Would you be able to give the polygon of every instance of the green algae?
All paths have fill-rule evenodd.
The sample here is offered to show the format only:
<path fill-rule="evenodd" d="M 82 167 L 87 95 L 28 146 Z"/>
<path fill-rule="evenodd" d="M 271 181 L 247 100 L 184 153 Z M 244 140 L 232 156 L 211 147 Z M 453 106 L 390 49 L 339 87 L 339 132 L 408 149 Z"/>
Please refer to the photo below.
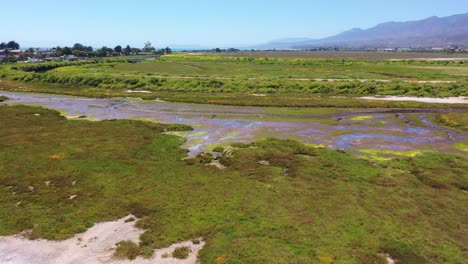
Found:
<path fill-rule="evenodd" d="M 461 141 L 463 142 L 459 142 L 453 145 L 456 148 L 463 151 L 468 152 L 468 141 Z"/>
<path fill-rule="evenodd" d="M 371 119 L 373 119 L 373 116 L 368 115 L 365 115 L 361 116 L 356 116 L 349 119 L 349 120 L 354 121 L 363 121 Z"/>
<path fill-rule="evenodd" d="M 402 151 L 396 150 L 390 150 L 368 149 L 360 149 L 356 151 L 358 151 L 366 156 L 371 158 L 372 159 L 384 161 L 385 160 L 390 160 L 394 158 L 401 157 L 415 157 L 421 155 L 427 151 L 421 150 L 406 150 Z"/>

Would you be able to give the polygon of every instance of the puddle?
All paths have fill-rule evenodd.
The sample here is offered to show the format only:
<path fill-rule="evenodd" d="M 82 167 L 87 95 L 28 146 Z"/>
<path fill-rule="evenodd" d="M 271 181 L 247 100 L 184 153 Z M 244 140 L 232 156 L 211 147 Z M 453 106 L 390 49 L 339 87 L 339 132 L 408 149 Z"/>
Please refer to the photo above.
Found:
<path fill-rule="evenodd" d="M 189 149 L 189 156 L 194 156 L 214 145 L 228 145 L 236 142 L 249 143 L 267 137 L 283 139 L 294 139 L 307 144 L 318 144 L 338 149 L 415 150 L 460 151 L 454 144 L 468 140 L 468 136 L 462 133 L 443 128 L 431 123 L 424 114 L 448 110 L 416 109 L 361 109 L 357 110 L 349 109 L 344 110 L 279 108 L 245 107 L 172 103 L 157 101 L 145 101 L 133 99 L 98 99 L 27 93 L 0 92 L 0 94 L 11 99 L 1 104 L 15 104 L 38 105 L 68 113 L 67 116 L 88 116 L 96 120 L 117 119 L 141 119 L 165 123 L 175 123 L 191 125 L 195 130 L 176 134 L 186 138 L 183 148 Z M 408 115 L 415 115 L 420 122 L 409 122 Z M 340 121 L 327 123 L 322 120 Z M 453 110 L 468 112 L 468 110 Z"/>

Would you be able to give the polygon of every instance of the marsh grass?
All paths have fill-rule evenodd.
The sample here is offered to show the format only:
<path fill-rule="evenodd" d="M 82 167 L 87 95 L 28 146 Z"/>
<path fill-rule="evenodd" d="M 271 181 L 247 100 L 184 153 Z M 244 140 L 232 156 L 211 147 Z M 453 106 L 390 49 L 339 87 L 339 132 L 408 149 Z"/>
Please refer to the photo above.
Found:
<path fill-rule="evenodd" d="M 190 249 L 187 247 L 177 247 L 172 253 L 172 257 L 178 259 L 187 259 L 190 253 Z"/>
<path fill-rule="evenodd" d="M 82 120 L 67 120 L 54 111 L 18 105 L 0 107 L 0 235 L 12 235 L 31 229 L 30 237 L 61 240 L 82 232 L 97 222 L 119 219 L 131 213 L 140 219 L 135 225 L 145 230 L 138 245 L 127 241 L 119 244 L 116 255 L 131 258 L 141 255 L 149 258 L 155 248 L 163 248 L 177 242 L 203 237 L 207 243 L 198 255 L 203 263 L 360 263 L 364 260 L 379 263 L 381 254 L 389 254 L 402 263 L 464 263 L 467 258 L 465 236 L 467 225 L 466 193 L 468 162 L 466 155 L 430 152 L 413 157 L 403 157 L 375 163 L 343 152 L 306 146 L 295 141 L 268 139 L 251 144 L 235 144 L 233 150 L 219 158 L 227 169 L 221 170 L 198 163 L 191 165 L 185 164 L 186 151 L 180 151 L 183 139 L 163 132 L 188 127 L 123 120 L 93 122 Z M 258 161 L 268 161 L 272 166 L 261 165 Z M 78 196 L 72 200 L 68 199 L 73 193 Z M 50 158 L 59 153 L 61 158 Z"/>
<path fill-rule="evenodd" d="M 133 260 L 139 255 L 139 248 L 137 244 L 132 241 L 123 241 L 116 244 L 117 247 L 114 255 L 118 258 L 125 258 Z"/>
<path fill-rule="evenodd" d="M 435 97 L 468 95 L 467 85 L 468 67 L 462 62 L 401 61 L 395 62 L 384 60 L 325 59 L 295 58 L 254 58 L 206 55 L 174 54 L 154 61 L 131 64 L 116 60 L 87 61 L 70 63 L 43 63 L 23 65 L 16 64 L 0 66 L 0 78 L 29 84 L 26 90 L 42 92 L 104 97 L 115 96 L 137 96 L 149 99 L 161 98 L 165 100 L 204 103 L 249 105 L 298 106 L 336 106 L 350 105 L 349 100 L 334 98 L 315 98 L 311 101 L 309 97 L 341 95 L 399 95 Z M 458 81 L 455 83 L 418 83 L 417 80 L 435 80 Z M 153 94 L 128 94 L 126 90 L 146 90 Z M 366 105 L 378 105 L 374 102 L 360 102 L 353 100 L 353 106 Z M 386 80 L 389 82 L 373 81 L 361 82 L 360 80 Z M 339 81 L 316 81 L 315 79 L 330 79 Z M 282 101 L 281 96 L 292 97 Z M 261 94 L 267 97 L 259 97 L 254 94 Z"/>
<path fill-rule="evenodd" d="M 465 133 L 468 132 L 468 114 L 466 113 L 443 113 L 445 114 L 432 115 L 432 120 L 439 124 L 453 129 L 453 128 Z"/>

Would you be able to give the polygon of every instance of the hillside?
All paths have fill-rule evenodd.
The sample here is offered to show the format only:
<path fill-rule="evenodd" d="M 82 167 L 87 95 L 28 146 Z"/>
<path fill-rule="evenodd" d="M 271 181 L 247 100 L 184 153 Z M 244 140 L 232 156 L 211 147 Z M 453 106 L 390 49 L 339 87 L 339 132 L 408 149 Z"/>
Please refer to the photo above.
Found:
<path fill-rule="evenodd" d="M 293 42 L 272 42 L 266 45 L 261 45 L 264 47 L 282 49 L 305 49 L 319 47 L 367 48 L 385 47 L 386 48 L 409 47 L 433 47 L 453 45 L 459 45 L 468 46 L 468 13 L 441 18 L 437 17 L 431 17 L 422 20 L 405 22 L 387 22 L 368 29 L 355 28 L 341 33 L 337 35 L 317 40 L 312 39 L 303 41 Z"/>

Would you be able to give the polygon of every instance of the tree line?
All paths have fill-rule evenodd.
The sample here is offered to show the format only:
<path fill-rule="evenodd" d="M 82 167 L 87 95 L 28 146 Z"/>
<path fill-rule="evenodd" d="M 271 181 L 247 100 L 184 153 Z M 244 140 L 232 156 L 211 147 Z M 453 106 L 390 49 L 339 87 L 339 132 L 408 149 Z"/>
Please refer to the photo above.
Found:
<path fill-rule="evenodd" d="M 27 60 L 28 58 L 35 58 L 42 59 L 49 57 L 73 56 L 82 58 L 89 57 L 97 57 L 120 56 L 137 55 L 142 53 L 158 55 L 163 55 L 172 53 L 172 50 L 168 47 L 161 49 L 155 49 L 149 41 L 146 41 L 142 49 L 126 45 L 125 47 L 118 45 L 113 48 L 105 46 L 95 50 L 92 46 L 87 46 L 80 43 L 76 43 L 70 47 L 67 46 L 63 47 L 57 46 L 47 51 L 43 51 L 39 48 L 29 48 L 17 56 L 17 60 Z M 10 50 L 16 50 L 20 48 L 20 44 L 14 41 L 0 43 L 0 50 L 4 50 L 4 54 L 7 58 L 11 56 Z"/>
<path fill-rule="evenodd" d="M 8 43 L 2 42 L 0 44 L 0 50 L 15 50 L 20 48 L 20 46 L 17 42 L 13 41 L 9 41 Z"/>
<path fill-rule="evenodd" d="M 92 46 L 86 46 L 79 43 L 74 44 L 72 47 L 62 47 L 58 46 L 52 49 L 55 51 L 55 56 L 66 56 L 73 55 L 77 57 L 105 57 L 110 56 L 133 55 L 137 55 L 143 52 L 158 55 L 170 54 L 173 51 L 168 47 L 156 50 L 149 41 L 144 43 L 144 48 L 140 49 L 140 48 L 131 47 L 130 45 L 126 45 L 125 47 L 118 45 L 113 48 L 105 46 L 95 50 Z"/>

